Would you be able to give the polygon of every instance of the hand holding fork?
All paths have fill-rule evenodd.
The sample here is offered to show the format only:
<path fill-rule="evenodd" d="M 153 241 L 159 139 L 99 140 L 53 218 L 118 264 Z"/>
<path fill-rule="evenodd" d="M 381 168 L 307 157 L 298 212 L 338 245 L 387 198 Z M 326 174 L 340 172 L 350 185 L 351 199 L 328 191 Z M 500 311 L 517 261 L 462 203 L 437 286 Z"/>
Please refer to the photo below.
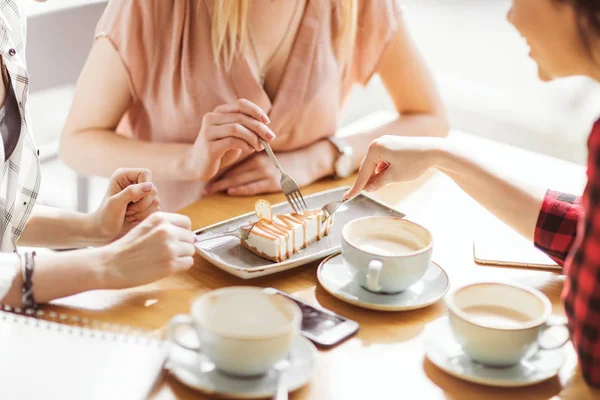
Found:
<path fill-rule="evenodd" d="M 266 152 L 274 164 L 281 174 L 281 179 L 280 183 L 282 191 L 294 212 L 298 213 L 302 213 L 307 210 L 307 206 L 298 186 L 294 179 L 283 170 L 276 157 L 269 143 L 260 138 Z"/>

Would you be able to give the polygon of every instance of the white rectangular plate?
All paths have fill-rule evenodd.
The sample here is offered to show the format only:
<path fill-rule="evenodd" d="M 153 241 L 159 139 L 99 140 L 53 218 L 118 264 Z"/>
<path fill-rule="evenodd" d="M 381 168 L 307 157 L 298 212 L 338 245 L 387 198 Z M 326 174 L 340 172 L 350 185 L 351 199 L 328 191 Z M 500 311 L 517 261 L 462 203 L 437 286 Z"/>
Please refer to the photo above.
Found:
<path fill-rule="evenodd" d="M 341 207 L 335 214 L 335 221 L 334 226 L 329 235 L 311 245 L 283 262 L 275 263 L 257 256 L 241 246 L 240 241 L 233 237 L 213 240 L 195 245 L 202 257 L 211 263 L 229 273 L 244 279 L 250 279 L 272 274 L 301 266 L 326 257 L 340 250 L 341 242 L 341 232 L 344 225 L 348 222 L 355 219 L 368 216 L 391 216 L 403 218 L 405 215 L 374 199 L 365 194 L 361 194 Z M 221 233 L 243 225 L 248 222 L 257 220 L 255 213 L 251 212 L 201 229 L 195 232 L 201 240 L 203 235 Z M 340 200 L 349 187 L 341 187 L 304 197 L 309 209 L 318 209 L 330 202 Z M 286 202 L 272 206 L 274 214 L 288 213 L 292 210 Z"/>

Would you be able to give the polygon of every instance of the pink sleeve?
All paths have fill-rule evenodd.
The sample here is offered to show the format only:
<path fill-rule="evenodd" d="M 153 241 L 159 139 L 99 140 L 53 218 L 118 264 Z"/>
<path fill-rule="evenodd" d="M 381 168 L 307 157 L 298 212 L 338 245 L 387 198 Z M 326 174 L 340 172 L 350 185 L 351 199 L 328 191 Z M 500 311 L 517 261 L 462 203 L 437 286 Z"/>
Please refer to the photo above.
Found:
<path fill-rule="evenodd" d="M 132 94 L 135 100 L 143 96 L 143 92 L 151 73 L 150 69 L 153 64 L 153 58 L 156 52 L 153 46 L 155 42 L 155 15 L 157 2 L 152 0 L 110 0 L 96 28 L 95 38 L 105 37 L 109 40 L 118 53 L 128 74 Z"/>
<path fill-rule="evenodd" d="M 353 61 L 352 66 L 354 82 L 366 85 L 375 73 L 388 44 L 391 40 L 398 27 L 398 19 L 402 9 L 397 0 L 359 0 L 358 5 L 358 11 L 356 39 L 356 44 L 353 55 Z"/>

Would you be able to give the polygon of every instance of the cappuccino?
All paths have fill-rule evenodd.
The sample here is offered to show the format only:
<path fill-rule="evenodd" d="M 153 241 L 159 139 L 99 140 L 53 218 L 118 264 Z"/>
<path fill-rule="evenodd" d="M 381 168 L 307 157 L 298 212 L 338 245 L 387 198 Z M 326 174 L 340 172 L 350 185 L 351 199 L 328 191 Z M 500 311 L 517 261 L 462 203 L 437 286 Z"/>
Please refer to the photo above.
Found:
<path fill-rule="evenodd" d="M 416 252 L 419 248 L 413 244 L 396 237 L 389 235 L 375 235 L 373 236 L 365 236 L 356 241 L 356 245 L 363 251 L 373 254 L 388 257 L 400 256 Z"/>
<path fill-rule="evenodd" d="M 517 328 L 523 324 L 532 320 L 529 316 L 515 309 L 501 306 L 491 305 L 475 305 L 464 308 L 463 311 L 467 313 L 471 320 L 480 325 L 503 329 L 504 328 Z"/>

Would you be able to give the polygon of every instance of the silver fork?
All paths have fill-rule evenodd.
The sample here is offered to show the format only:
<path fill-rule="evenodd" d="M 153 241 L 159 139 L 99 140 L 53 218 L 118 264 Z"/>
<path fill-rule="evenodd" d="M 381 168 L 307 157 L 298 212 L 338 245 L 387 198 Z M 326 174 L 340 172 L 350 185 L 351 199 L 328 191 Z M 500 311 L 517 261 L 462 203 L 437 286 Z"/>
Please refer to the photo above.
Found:
<path fill-rule="evenodd" d="M 244 225 L 222 233 L 218 234 L 214 234 L 210 236 L 201 238 L 196 237 L 196 243 L 201 243 L 219 238 L 226 237 L 235 237 L 241 240 L 247 240 L 252 230 L 257 222 L 252 222 L 254 223 L 249 223 Z"/>
<path fill-rule="evenodd" d="M 271 159 L 281 175 L 280 183 L 282 191 L 293 210 L 297 213 L 301 213 L 307 210 L 307 206 L 298 186 L 294 179 L 283 170 L 276 157 L 272 149 L 268 143 L 262 139 L 260 139 L 268 155 Z"/>
<path fill-rule="evenodd" d="M 341 201 L 334 201 L 329 203 L 322 207 L 322 210 L 325 216 L 325 218 L 324 222 L 328 222 L 327 221 L 338 209 L 341 206 L 345 203 L 345 199 Z"/>

